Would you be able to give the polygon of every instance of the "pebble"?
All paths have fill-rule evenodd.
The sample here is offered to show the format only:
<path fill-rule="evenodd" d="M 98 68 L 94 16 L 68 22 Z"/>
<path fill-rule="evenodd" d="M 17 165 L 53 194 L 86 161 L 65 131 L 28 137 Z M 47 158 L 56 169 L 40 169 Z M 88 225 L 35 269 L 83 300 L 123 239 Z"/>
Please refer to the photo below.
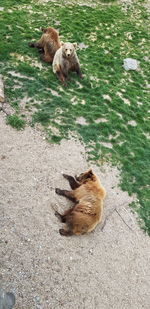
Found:
<path fill-rule="evenodd" d="M 134 59 L 130 58 L 126 58 L 126 60 L 125 58 L 123 62 L 125 63 L 123 65 L 124 69 L 128 71 L 129 70 L 137 70 L 138 68 L 138 61 Z"/>

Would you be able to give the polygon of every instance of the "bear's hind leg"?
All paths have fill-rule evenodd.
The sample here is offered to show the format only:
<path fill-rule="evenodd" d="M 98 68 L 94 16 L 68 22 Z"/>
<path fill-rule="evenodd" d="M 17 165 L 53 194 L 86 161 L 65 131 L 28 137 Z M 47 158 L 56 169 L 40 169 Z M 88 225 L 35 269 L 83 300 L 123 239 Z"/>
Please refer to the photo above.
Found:
<path fill-rule="evenodd" d="M 35 42 L 30 42 L 28 43 L 29 47 L 36 48 L 37 47 L 37 43 Z"/>
<path fill-rule="evenodd" d="M 67 216 L 70 215 L 74 208 L 75 207 L 71 208 L 67 210 L 62 214 L 58 213 L 60 212 L 55 211 L 55 215 L 61 222 L 65 223 L 67 219 Z"/>
<path fill-rule="evenodd" d="M 71 230 L 67 229 L 59 229 L 59 231 L 60 235 L 65 236 L 72 236 L 73 234 L 73 232 Z"/>
<path fill-rule="evenodd" d="M 30 42 L 28 43 L 29 47 L 34 47 L 35 48 L 42 49 L 44 47 L 42 45 L 37 42 Z"/>
<path fill-rule="evenodd" d="M 61 222 L 65 223 L 66 222 L 66 218 L 65 218 L 63 214 L 62 216 L 59 212 L 55 211 L 55 215 Z"/>
<path fill-rule="evenodd" d="M 49 55 L 43 54 L 42 53 L 41 58 L 44 62 L 51 63 L 53 62 L 53 60 L 51 56 Z"/>

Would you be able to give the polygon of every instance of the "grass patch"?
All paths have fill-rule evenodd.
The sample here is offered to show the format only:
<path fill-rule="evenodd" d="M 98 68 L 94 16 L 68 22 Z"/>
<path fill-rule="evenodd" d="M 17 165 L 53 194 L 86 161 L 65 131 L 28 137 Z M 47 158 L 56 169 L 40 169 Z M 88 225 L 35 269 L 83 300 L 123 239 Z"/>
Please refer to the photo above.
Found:
<path fill-rule="evenodd" d="M 94 7 L 74 5 L 61 5 L 61 2 L 55 3 L 50 2 L 41 4 L 36 1 L 23 0 L 19 1 L 13 0 L 1 0 L 1 5 L 4 9 L 1 13 L 0 27 L 2 32 L 2 38 L 0 42 L 0 58 L 1 70 L 5 80 L 5 90 L 7 99 L 16 110 L 18 116 L 11 116 L 8 121 L 12 125 L 21 121 L 21 129 L 26 121 L 33 125 L 39 121 L 43 126 L 48 139 L 52 142 L 59 142 L 62 138 L 67 137 L 70 130 L 78 133 L 87 146 L 90 160 L 95 160 L 98 165 L 106 157 L 114 164 L 120 164 L 122 173 L 122 181 L 121 186 L 123 190 L 127 190 L 131 194 L 136 193 L 140 207 L 134 204 L 133 209 L 138 212 L 142 222 L 142 226 L 146 232 L 150 234 L 150 209 L 149 205 L 150 195 L 149 181 L 150 177 L 150 136 L 149 129 L 150 125 L 149 90 L 150 81 L 148 75 L 149 69 L 149 42 L 148 31 L 149 21 L 147 11 L 142 7 L 143 1 L 137 1 L 123 9 L 114 1 L 108 5 L 98 5 Z M 38 40 L 41 34 L 39 28 L 49 26 L 49 20 L 52 26 L 59 29 L 62 41 L 68 41 L 80 43 L 84 43 L 85 47 L 77 51 L 82 67 L 84 79 L 80 81 L 75 74 L 70 74 L 71 79 L 66 90 L 61 86 L 53 73 L 50 65 L 41 61 L 37 50 L 28 47 L 28 42 L 33 39 Z M 126 72 L 122 67 L 123 59 L 129 57 L 136 58 L 140 63 L 140 70 L 136 72 L 132 71 Z M 23 121 L 18 115 L 24 115 Z"/>
<path fill-rule="evenodd" d="M 14 114 L 15 115 L 11 115 L 7 116 L 7 124 L 11 125 L 12 127 L 18 130 L 24 129 L 25 125 L 25 121 L 16 115 Z"/>

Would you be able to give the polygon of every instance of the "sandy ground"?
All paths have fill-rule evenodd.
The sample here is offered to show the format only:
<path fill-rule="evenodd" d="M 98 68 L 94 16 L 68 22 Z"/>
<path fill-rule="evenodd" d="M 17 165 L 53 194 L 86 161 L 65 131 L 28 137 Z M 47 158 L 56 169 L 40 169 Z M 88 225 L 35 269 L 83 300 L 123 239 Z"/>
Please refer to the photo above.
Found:
<path fill-rule="evenodd" d="M 150 282 L 149 238 L 139 228 L 135 217 L 131 212 L 128 206 L 132 199 L 125 193 L 118 188 L 119 176 L 118 170 L 105 165 L 100 168 L 92 166 L 94 170 L 100 176 L 101 180 L 107 191 L 107 197 L 105 201 L 105 211 L 104 218 L 108 217 L 102 231 L 102 225 L 97 226 L 94 232 L 83 236 L 63 237 L 57 231 L 63 226 L 54 215 L 54 209 L 62 210 L 67 208 L 72 204 L 68 200 L 55 194 L 55 187 L 69 188 L 67 181 L 62 177 L 61 172 L 75 174 L 85 170 L 89 167 L 86 159 L 84 146 L 74 140 L 64 141 L 59 145 L 52 145 L 47 143 L 41 133 L 34 129 L 28 127 L 23 131 L 19 132 L 6 125 L 4 113 L 0 112 L 0 222 L 1 226 L 0 231 L 1 235 L 0 244 L 0 276 L 1 286 L 8 291 L 13 291 L 16 296 L 16 303 L 15 308 L 21 309 L 58 309 L 62 308 L 67 309 L 135 309 L 150 309 Z"/>

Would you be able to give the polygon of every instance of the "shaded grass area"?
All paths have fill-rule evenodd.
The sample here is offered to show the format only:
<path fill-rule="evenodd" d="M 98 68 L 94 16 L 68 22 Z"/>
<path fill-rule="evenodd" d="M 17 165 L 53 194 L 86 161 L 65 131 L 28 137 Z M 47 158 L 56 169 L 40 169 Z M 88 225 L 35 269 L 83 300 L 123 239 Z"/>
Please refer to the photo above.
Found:
<path fill-rule="evenodd" d="M 33 126 L 37 123 L 41 124 L 45 131 L 47 138 L 50 142 L 58 142 L 63 138 L 67 138 L 69 132 L 77 132 L 87 146 L 90 160 L 94 160 L 97 164 L 101 164 L 104 159 L 120 165 L 122 176 L 122 189 L 127 191 L 131 194 L 136 193 L 139 202 L 132 205 L 139 214 L 142 220 L 141 224 L 145 231 L 150 234 L 150 209 L 149 205 L 150 195 L 150 135 L 149 131 L 150 123 L 149 88 L 150 82 L 148 75 L 149 69 L 149 41 L 148 32 L 149 20 L 146 12 L 139 1 L 124 12 L 114 1 L 112 5 L 93 8 L 86 6 L 59 6 L 54 3 L 39 4 L 35 1 L 22 0 L 18 1 L 12 0 L 1 0 L 1 5 L 4 9 L 1 13 L 0 27 L 3 40 L 0 41 L 0 53 L 1 70 L 5 80 L 5 89 L 7 100 L 15 109 L 15 114 L 9 123 L 14 126 L 19 123 L 24 127 L 25 121 Z M 28 42 L 33 39 L 38 40 L 41 35 L 40 28 L 49 25 L 59 29 L 62 41 L 68 41 L 80 43 L 84 43 L 86 48 L 78 49 L 77 53 L 81 62 L 84 79 L 80 81 L 75 74 L 71 74 L 71 79 L 66 90 L 61 86 L 52 72 L 51 66 L 41 61 L 37 50 L 28 47 Z M 136 58 L 140 63 L 140 70 L 127 72 L 122 68 L 123 59 L 129 57 Z"/>

